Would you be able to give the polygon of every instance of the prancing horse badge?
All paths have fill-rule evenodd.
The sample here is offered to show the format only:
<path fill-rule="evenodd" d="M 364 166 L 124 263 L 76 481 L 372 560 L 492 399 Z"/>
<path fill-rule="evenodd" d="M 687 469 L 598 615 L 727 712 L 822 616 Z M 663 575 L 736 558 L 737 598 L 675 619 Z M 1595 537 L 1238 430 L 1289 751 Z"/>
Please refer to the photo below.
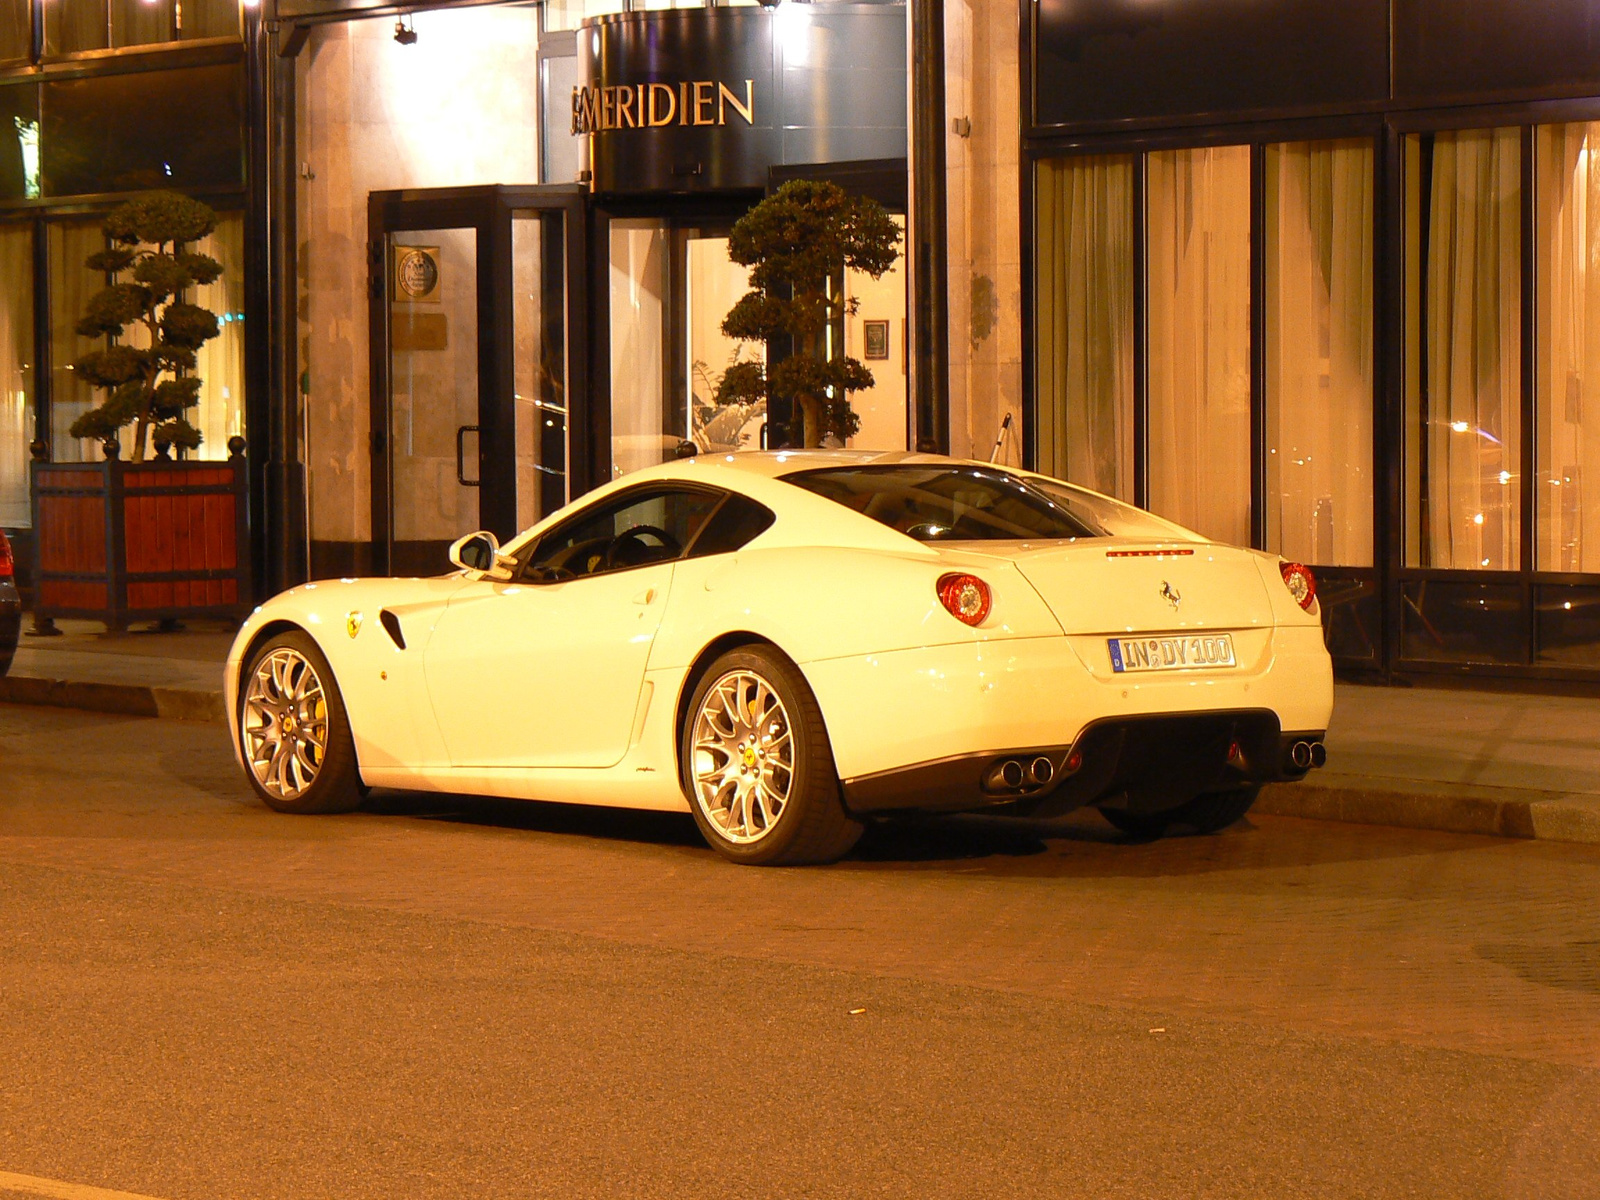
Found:
<path fill-rule="evenodd" d="M 1182 599 L 1180 593 L 1167 581 L 1163 581 L 1160 591 L 1161 596 L 1169 602 L 1176 613 L 1179 609 Z"/>
<path fill-rule="evenodd" d="M 359 634 L 363 621 L 363 614 L 359 611 L 352 611 L 347 614 L 346 629 L 348 636 L 353 639 Z"/>

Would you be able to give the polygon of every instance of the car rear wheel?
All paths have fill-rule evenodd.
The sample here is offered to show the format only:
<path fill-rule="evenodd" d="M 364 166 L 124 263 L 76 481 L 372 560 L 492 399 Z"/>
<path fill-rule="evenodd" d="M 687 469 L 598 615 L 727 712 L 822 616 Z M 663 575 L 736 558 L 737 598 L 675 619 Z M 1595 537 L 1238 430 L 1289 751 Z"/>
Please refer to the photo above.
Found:
<path fill-rule="evenodd" d="M 359 806 L 363 796 L 348 719 L 330 665 L 313 640 L 301 631 L 289 631 L 272 638 L 257 651 L 242 681 L 239 718 L 241 744 L 251 784 L 267 805 L 281 812 L 307 814 L 347 812 Z"/>
<path fill-rule="evenodd" d="M 1186 827 L 1201 835 L 1216 833 L 1234 824 L 1245 816 L 1258 797 L 1260 787 L 1256 786 L 1202 794 L 1174 809 L 1153 813 L 1137 813 L 1106 807 L 1099 811 L 1117 830 L 1135 837 L 1150 838 L 1160 837 L 1173 828 Z"/>
<path fill-rule="evenodd" d="M 845 855 L 860 837 L 864 827 L 844 810 L 830 744 L 818 705 L 800 672 L 776 651 L 758 644 L 732 650 L 716 660 L 695 687 L 680 735 L 681 782 L 697 824 L 712 847 L 731 861 L 753 865 L 792 865 L 831 862 Z"/>

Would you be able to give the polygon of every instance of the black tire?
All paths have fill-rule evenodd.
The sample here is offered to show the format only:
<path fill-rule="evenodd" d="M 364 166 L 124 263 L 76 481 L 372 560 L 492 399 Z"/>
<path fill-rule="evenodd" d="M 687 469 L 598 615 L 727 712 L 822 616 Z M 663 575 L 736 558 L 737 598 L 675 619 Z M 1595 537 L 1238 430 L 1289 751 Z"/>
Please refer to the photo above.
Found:
<path fill-rule="evenodd" d="M 361 782 L 348 719 L 331 667 L 315 642 L 308 634 L 295 630 L 275 635 L 256 650 L 240 679 L 238 722 L 247 778 L 261 800 L 276 811 L 297 814 L 326 814 L 352 811 L 360 805 L 366 790 Z M 297 727 L 314 727 L 318 721 L 325 723 L 325 740 L 321 754 L 311 754 L 283 765 L 282 772 L 293 771 L 296 783 L 302 780 L 307 762 L 314 768 L 308 780 L 291 794 L 272 786 L 274 758 L 265 759 L 265 782 L 252 762 L 260 762 L 269 742 L 251 733 L 252 685 L 266 663 L 281 652 L 297 657 L 313 675 L 320 692 L 320 703 L 297 701 Z M 276 730 L 277 745 L 284 739 L 281 730 Z M 279 781 L 290 777 L 279 772 Z"/>
<path fill-rule="evenodd" d="M 1134 837 L 1150 839 L 1161 837 L 1172 828 L 1186 827 L 1201 835 L 1209 835 L 1230 827 L 1245 816 L 1259 795 L 1260 786 L 1202 794 L 1174 809 L 1153 813 L 1137 813 L 1111 808 L 1100 808 L 1101 815 L 1119 831 Z"/>
<path fill-rule="evenodd" d="M 1142 839 L 1153 839 L 1162 836 L 1166 830 L 1170 813 L 1165 812 L 1155 813 L 1136 813 L 1126 810 L 1107 807 L 1100 807 L 1100 814 L 1116 829 L 1123 834 Z"/>
<path fill-rule="evenodd" d="M 816 699 L 798 669 L 772 647 L 757 644 L 737 648 L 719 657 L 697 680 L 679 732 L 680 782 L 694 818 L 707 842 L 728 860 L 747 865 L 795 865 L 833 862 L 850 852 L 865 828 L 845 811 L 828 736 Z M 732 802 L 726 809 L 710 809 L 696 781 L 696 731 L 709 697 L 721 687 L 737 688 L 743 678 L 758 680 L 774 694 L 784 713 L 791 752 L 790 766 L 771 767 L 771 777 L 780 780 L 787 770 L 788 790 L 775 818 L 744 840 L 724 827 L 738 823 Z M 713 752 L 708 751 L 705 766 L 725 772 L 730 786 L 742 786 L 732 776 L 737 760 L 718 763 Z M 768 779 L 768 765 L 754 764 L 748 787 Z M 728 715 L 729 738 L 737 736 L 739 728 Z M 751 809 L 747 801 L 743 823 L 749 832 Z"/>
<path fill-rule="evenodd" d="M 1247 814 L 1259 795 L 1260 786 L 1201 794 L 1171 814 L 1170 825 L 1184 825 L 1203 835 L 1217 833 L 1235 824 Z"/>

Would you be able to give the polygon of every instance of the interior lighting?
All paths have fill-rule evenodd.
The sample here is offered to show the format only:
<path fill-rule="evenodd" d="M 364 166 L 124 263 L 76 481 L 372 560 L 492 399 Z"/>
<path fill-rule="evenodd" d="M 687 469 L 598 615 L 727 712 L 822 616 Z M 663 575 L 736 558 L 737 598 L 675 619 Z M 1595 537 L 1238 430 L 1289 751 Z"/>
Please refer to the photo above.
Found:
<path fill-rule="evenodd" d="M 1474 514 L 1473 521 L 1475 525 L 1482 526 L 1485 520 L 1484 514 L 1480 512 L 1481 513 Z"/>
<path fill-rule="evenodd" d="M 1450 427 L 1454 432 L 1461 433 L 1467 433 L 1470 427 L 1468 422 L 1463 420 L 1452 421 Z"/>
<path fill-rule="evenodd" d="M 1508 485 L 1511 479 L 1511 473 L 1507 470 L 1501 470 L 1498 477 L 1501 485 Z"/>

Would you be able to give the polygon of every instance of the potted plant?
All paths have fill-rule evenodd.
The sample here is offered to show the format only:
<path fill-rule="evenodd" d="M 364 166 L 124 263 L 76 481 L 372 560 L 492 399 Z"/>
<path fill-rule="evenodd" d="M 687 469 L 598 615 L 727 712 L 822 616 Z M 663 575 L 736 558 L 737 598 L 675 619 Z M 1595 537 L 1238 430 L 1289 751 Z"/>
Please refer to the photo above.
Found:
<path fill-rule="evenodd" d="M 735 362 L 723 374 L 715 395 L 717 405 L 779 401 L 791 406 L 791 440 L 803 447 L 820 446 L 826 440 L 842 445 L 859 427 L 859 418 L 848 402 L 849 393 L 873 387 L 873 376 L 863 362 L 842 354 L 826 355 L 827 331 L 856 309 L 842 287 L 846 268 L 880 278 L 898 257 L 899 228 L 880 204 L 823 181 L 790 181 L 753 208 L 733 226 L 729 241 L 729 258 L 751 269 L 751 290 L 734 305 L 721 325 L 725 335 L 742 341 L 767 341 L 770 361 Z M 771 350 L 787 341 L 787 352 L 773 357 Z"/>
<path fill-rule="evenodd" d="M 137 619 L 154 619 L 170 627 L 183 616 L 236 615 L 247 602 L 244 440 L 232 438 L 228 462 L 181 461 L 182 452 L 198 448 L 202 436 L 185 415 L 199 400 L 202 381 L 193 374 L 199 348 L 220 330 L 215 314 L 189 300 L 192 289 L 220 278 L 222 264 L 190 247 L 214 229 L 217 215 L 206 205 L 175 192 L 157 191 L 129 200 L 108 214 L 104 226 L 109 246 L 88 256 L 84 265 L 110 282 L 90 299 L 76 329 L 81 336 L 103 340 L 72 363 L 73 372 L 106 395 L 104 401 L 72 423 L 71 436 L 101 440 L 104 463 L 47 462 L 47 448 L 36 443 L 32 494 L 37 563 L 35 621 L 47 632 L 56 616 L 92 616 L 118 629 Z M 118 434 L 131 426 L 129 461 L 122 461 Z M 151 440 L 158 455 L 146 459 Z M 167 457 L 176 446 L 180 461 Z"/>

